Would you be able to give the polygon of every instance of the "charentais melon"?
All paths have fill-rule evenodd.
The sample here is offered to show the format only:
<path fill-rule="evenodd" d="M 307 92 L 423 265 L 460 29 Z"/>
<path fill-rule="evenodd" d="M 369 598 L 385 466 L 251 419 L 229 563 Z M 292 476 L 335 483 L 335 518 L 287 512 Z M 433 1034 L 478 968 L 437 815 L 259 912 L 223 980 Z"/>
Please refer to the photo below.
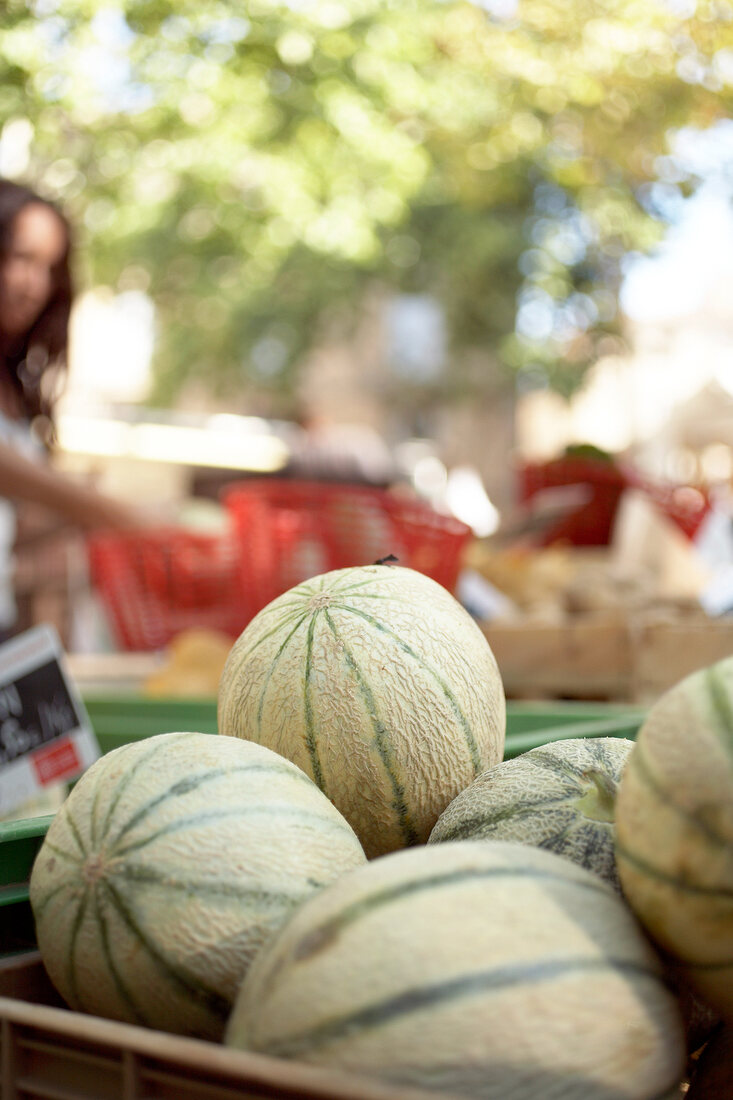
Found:
<path fill-rule="evenodd" d="M 440 813 L 481 771 L 502 759 L 505 735 L 505 702 L 500 674 L 485 636 L 460 603 L 441 585 L 412 569 L 383 565 L 336 570 L 303 582 L 274 600 L 251 621 L 233 647 L 221 678 L 218 701 L 219 733 L 253 740 L 294 761 L 313 779 L 353 826 L 369 857 L 425 842 Z"/>
<path fill-rule="evenodd" d="M 30 894 L 40 952 L 49 975 L 66 1002 L 76 1010 L 192 1036 L 220 1039 L 240 982 L 258 951 L 303 900 L 344 872 L 366 862 L 363 850 L 349 825 L 301 769 L 259 745 L 194 732 L 163 734 L 124 746 L 102 757 L 84 774 L 54 818 L 31 871 Z"/>

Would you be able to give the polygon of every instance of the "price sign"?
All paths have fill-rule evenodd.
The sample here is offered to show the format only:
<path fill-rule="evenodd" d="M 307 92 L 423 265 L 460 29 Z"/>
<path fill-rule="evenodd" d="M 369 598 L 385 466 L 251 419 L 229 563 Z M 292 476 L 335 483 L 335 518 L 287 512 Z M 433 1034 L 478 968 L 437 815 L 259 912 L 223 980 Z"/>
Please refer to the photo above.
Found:
<path fill-rule="evenodd" d="M 63 651 L 58 635 L 50 626 L 40 625 L 0 645 L 0 812 L 6 814 L 50 784 L 75 778 L 100 756 L 99 747 L 81 698 L 66 670 Z"/>

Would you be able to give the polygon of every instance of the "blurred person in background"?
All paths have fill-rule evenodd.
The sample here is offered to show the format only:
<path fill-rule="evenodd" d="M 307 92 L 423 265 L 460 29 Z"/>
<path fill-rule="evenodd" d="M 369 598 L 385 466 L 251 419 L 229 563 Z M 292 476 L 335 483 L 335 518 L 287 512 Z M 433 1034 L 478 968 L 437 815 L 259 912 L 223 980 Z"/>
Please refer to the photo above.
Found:
<path fill-rule="evenodd" d="M 40 516 L 45 518 L 47 532 L 53 521 L 58 532 L 59 520 L 79 531 L 102 529 L 130 530 L 143 525 L 142 517 L 126 504 L 106 497 L 84 483 L 60 473 L 47 461 L 54 434 L 54 409 L 66 372 L 69 319 L 73 298 L 70 264 L 72 245 L 69 225 L 59 209 L 29 188 L 0 179 L 0 640 L 20 628 L 13 588 L 13 553 L 27 517 L 30 536 L 38 536 Z"/>

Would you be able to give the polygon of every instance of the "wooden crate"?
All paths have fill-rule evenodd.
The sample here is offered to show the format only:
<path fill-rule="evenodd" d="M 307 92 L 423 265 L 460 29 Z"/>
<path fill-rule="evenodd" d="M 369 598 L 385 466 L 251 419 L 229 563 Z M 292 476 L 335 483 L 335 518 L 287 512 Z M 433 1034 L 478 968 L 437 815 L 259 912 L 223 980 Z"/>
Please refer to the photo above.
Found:
<path fill-rule="evenodd" d="M 507 696 L 516 699 L 541 699 L 556 698 L 605 700 L 647 705 L 692 672 L 733 655 L 733 621 L 708 619 L 700 613 L 666 617 L 647 612 L 630 612 L 625 615 L 605 614 L 570 617 L 560 624 L 541 624 L 521 621 L 483 624 L 482 629 L 496 657 Z"/>
<path fill-rule="evenodd" d="M 696 616 L 674 620 L 648 616 L 638 618 L 630 624 L 634 657 L 631 682 L 629 690 L 630 697 L 641 703 L 650 703 L 689 674 L 733 655 L 733 621 L 721 619 L 712 620 Z"/>
<path fill-rule="evenodd" d="M 497 660 L 506 694 L 513 698 L 560 698 L 628 700 L 633 661 L 628 624 L 623 616 L 602 614 L 595 616 L 579 616 L 559 624 L 517 623 L 489 623 L 481 626 Z"/>
<path fill-rule="evenodd" d="M 0 961 L 0 1097 L 7 1100 L 165 1100 L 377 1100 L 451 1100 L 447 1094 L 400 1088 L 351 1074 L 233 1050 L 202 1040 L 195 1040 L 73 1012 L 62 1007 L 36 952 L 21 957 Z"/>

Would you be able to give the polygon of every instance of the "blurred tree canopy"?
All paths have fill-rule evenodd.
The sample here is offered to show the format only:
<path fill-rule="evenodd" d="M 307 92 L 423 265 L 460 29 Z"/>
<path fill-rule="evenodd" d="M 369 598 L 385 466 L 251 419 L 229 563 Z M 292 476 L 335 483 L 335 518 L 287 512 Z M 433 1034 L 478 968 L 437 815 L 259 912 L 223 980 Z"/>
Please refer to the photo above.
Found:
<path fill-rule="evenodd" d="M 502 368 L 571 393 L 587 366 L 619 339 L 618 292 L 625 256 L 650 249 L 660 237 L 669 204 L 695 187 L 695 177 L 675 155 L 669 137 L 684 127 L 707 127 L 730 113 L 733 78 L 733 6 L 729 0 L 443 0 L 118 0 L 5 0 L 0 41 L 0 147 L 28 143 L 30 159 L 19 175 L 62 203 L 83 238 L 81 283 L 147 291 L 155 302 L 158 320 L 155 400 L 170 401 L 187 378 L 199 378 L 221 392 L 251 380 L 288 394 L 301 356 L 333 327 L 349 325 L 368 286 L 435 296 L 445 311 L 452 352 L 441 383 L 444 393 L 474 393 L 496 385 L 496 367 L 468 371 L 466 349 L 478 349 Z"/>

